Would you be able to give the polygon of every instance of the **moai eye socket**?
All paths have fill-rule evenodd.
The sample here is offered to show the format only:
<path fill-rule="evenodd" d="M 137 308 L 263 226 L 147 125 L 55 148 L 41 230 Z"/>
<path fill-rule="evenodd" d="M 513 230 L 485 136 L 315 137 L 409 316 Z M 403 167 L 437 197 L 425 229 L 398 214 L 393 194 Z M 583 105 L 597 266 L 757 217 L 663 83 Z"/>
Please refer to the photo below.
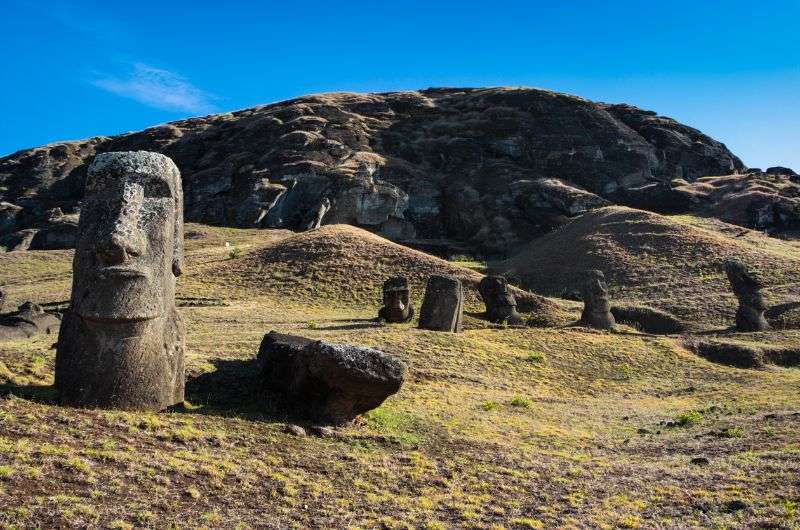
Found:
<path fill-rule="evenodd" d="M 145 197 L 150 198 L 168 198 L 172 197 L 172 193 L 168 183 L 164 180 L 159 178 L 151 178 L 145 183 L 144 192 Z"/>

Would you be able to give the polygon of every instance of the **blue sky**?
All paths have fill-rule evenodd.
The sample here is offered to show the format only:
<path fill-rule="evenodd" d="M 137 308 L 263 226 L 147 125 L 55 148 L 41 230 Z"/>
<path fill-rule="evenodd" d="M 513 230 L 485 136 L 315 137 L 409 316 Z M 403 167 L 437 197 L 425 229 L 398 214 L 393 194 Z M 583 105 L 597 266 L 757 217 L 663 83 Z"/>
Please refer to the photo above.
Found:
<path fill-rule="evenodd" d="M 130 131 L 189 116 L 237 109 L 317 92 L 402 90 L 439 86 L 531 86 L 571 93 L 595 100 L 630 103 L 682 121 L 726 143 L 749 166 L 787 165 L 800 171 L 800 0 L 754 1 L 588 1 L 558 2 L 416 1 L 192 2 L 139 0 L 132 2 L 2 0 L 0 63 L 3 74 L 0 89 L 0 156 L 43 143 Z"/>

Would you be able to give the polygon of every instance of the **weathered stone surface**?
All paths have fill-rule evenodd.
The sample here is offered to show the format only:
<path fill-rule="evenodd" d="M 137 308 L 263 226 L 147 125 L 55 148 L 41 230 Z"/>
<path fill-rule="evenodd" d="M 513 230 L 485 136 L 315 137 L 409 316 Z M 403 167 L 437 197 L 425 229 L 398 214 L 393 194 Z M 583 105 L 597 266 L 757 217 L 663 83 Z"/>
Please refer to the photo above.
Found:
<path fill-rule="evenodd" d="M 182 189 L 179 170 L 170 159 L 160 154 L 140 151 L 106 153 L 96 158 L 89 170 L 74 262 L 71 306 L 62 322 L 56 357 L 55 382 L 62 404 L 145 410 L 161 410 L 184 400 L 184 328 L 175 306 L 175 278 L 182 273 L 183 255 Z"/>
<path fill-rule="evenodd" d="M 0 316 L 0 341 L 27 338 L 44 333 L 49 334 L 57 331 L 61 323 L 60 318 L 55 314 L 47 312 L 40 306 L 31 302 L 25 302 L 14 312 Z M 0 309 L 1 311 L 4 299 L 2 291 L 0 291 Z"/>
<path fill-rule="evenodd" d="M 343 424 L 380 405 L 385 399 L 399 390 L 405 380 L 407 369 L 403 362 L 391 355 L 377 350 L 357 346 L 334 344 L 273 332 L 264 337 L 258 355 L 262 368 L 263 381 L 267 392 L 277 397 L 291 413 L 322 424 Z"/>
<path fill-rule="evenodd" d="M 454 332 L 462 332 L 464 295 L 463 288 L 460 280 L 454 277 L 435 275 L 428 279 L 424 297 L 420 311 L 419 328 L 437 331 Z"/>
<path fill-rule="evenodd" d="M 405 277 L 394 277 L 386 280 L 383 285 L 383 306 L 379 311 L 378 318 L 390 323 L 401 323 L 408 322 L 414 317 L 414 309 L 410 300 L 410 292 L 408 281 Z"/>
<path fill-rule="evenodd" d="M 59 206 L 66 214 L 75 214 L 82 197 L 86 169 L 96 153 L 145 149 L 172 157 L 184 177 L 187 220 L 239 226 L 276 227 L 304 230 L 320 224 L 354 223 L 395 239 L 453 239 L 474 252 L 503 253 L 581 212 L 616 201 L 619 192 L 655 183 L 667 184 L 677 177 L 691 182 L 700 177 L 731 174 L 744 169 L 741 161 L 717 141 L 670 119 L 626 105 L 610 105 L 537 89 L 452 89 L 376 94 L 320 94 L 234 112 L 179 121 L 130 134 L 49 145 L 12 154 L 0 160 L 0 200 L 15 206 L 13 213 L 0 214 L 0 235 L 47 226 L 46 211 Z"/>
<path fill-rule="evenodd" d="M 604 274 L 598 270 L 589 270 L 586 275 L 582 293 L 583 296 L 584 306 L 580 321 L 581 324 L 591 327 L 601 329 L 612 329 L 616 323 L 612 313 Z"/>
<path fill-rule="evenodd" d="M 737 260 L 727 260 L 724 266 L 732 290 L 738 301 L 739 305 L 736 312 L 735 322 L 737 331 L 761 331 L 771 329 L 765 317 L 766 304 L 761 291 L 763 286 L 760 280 L 749 270 L 745 264 Z"/>
<path fill-rule="evenodd" d="M 513 294 L 510 292 L 508 283 L 505 277 L 501 276 L 494 276 L 490 275 L 483 278 L 480 282 L 478 288 L 480 294 L 486 306 L 486 319 L 496 323 L 521 324 L 523 321 L 517 310 L 517 302 Z"/>

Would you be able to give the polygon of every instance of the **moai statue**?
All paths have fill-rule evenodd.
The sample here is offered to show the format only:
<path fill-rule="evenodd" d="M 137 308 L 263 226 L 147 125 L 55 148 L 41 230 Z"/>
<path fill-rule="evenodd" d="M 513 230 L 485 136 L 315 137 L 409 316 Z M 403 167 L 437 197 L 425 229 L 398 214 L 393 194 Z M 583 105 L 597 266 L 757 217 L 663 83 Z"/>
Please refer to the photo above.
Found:
<path fill-rule="evenodd" d="M 600 329 L 612 329 L 616 322 L 612 314 L 604 274 L 598 270 L 589 270 L 583 288 L 583 294 L 584 308 L 581 316 L 580 323 L 587 326 Z"/>
<path fill-rule="evenodd" d="M 6 296 L 5 292 L 1 289 L 0 290 L 0 312 L 1 314 L 5 303 L 6 297 Z"/>
<path fill-rule="evenodd" d="M 516 309 L 517 303 L 515 297 L 510 293 L 507 280 L 502 276 L 485 276 L 480 282 L 478 288 L 486 306 L 486 319 L 495 323 L 522 324 L 523 320 Z"/>
<path fill-rule="evenodd" d="M 461 281 L 455 277 L 434 275 L 429 278 L 420 312 L 419 328 L 437 331 L 462 332 L 462 321 L 464 297 Z"/>
<path fill-rule="evenodd" d="M 390 323 L 403 323 L 408 322 L 414 317 L 414 310 L 410 300 L 410 291 L 406 277 L 393 277 L 386 280 L 383 285 L 383 306 L 379 311 L 378 318 Z"/>
<path fill-rule="evenodd" d="M 747 268 L 742 262 L 735 260 L 727 260 L 725 264 L 725 270 L 732 289 L 739 303 L 735 318 L 737 331 L 762 331 L 770 328 L 764 314 L 766 306 L 761 290 L 763 285 Z"/>
<path fill-rule="evenodd" d="M 55 382 L 61 402 L 68 405 L 136 410 L 161 410 L 184 401 L 184 326 L 175 308 L 175 283 L 183 268 L 183 203 L 180 172 L 171 159 L 158 153 L 138 151 L 134 152 L 112 152 L 98 155 L 89 167 L 74 259 L 71 306 L 62 321 L 56 356 Z"/>

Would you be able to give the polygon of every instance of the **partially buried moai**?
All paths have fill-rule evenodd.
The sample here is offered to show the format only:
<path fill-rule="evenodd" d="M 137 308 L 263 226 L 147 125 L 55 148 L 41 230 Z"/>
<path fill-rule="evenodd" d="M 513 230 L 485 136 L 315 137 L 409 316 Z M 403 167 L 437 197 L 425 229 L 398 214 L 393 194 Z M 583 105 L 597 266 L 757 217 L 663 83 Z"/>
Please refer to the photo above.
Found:
<path fill-rule="evenodd" d="M 449 276 L 434 275 L 429 278 L 422 305 L 420 309 L 419 328 L 437 331 L 454 332 L 462 332 L 462 324 L 464 296 L 462 285 L 459 279 Z"/>
<path fill-rule="evenodd" d="M 616 323 L 612 313 L 604 274 L 598 270 L 589 270 L 586 274 L 582 292 L 584 304 L 584 308 L 581 316 L 580 323 L 586 326 L 601 329 L 612 329 Z"/>
<path fill-rule="evenodd" d="M 383 285 L 383 306 L 379 311 L 378 318 L 390 323 L 401 323 L 408 322 L 414 317 L 414 310 L 410 300 L 410 291 L 407 279 L 404 277 L 393 277 L 386 280 Z"/>
<path fill-rule="evenodd" d="M 180 172 L 171 159 L 161 154 L 140 151 L 136 152 L 112 152 L 98 155 L 89 167 L 73 265 L 72 305 L 62 321 L 56 356 L 55 382 L 61 402 L 68 405 L 136 410 L 161 410 L 184 401 L 184 328 L 175 306 L 175 283 L 183 265 L 183 205 Z"/>
<path fill-rule="evenodd" d="M 752 272 L 748 270 L 745 264 L 736 260 L 727 260 L 724 265 L 726 273 L 732 289 L 738 301 L 738 307 L 735 318 L 736 329 L 740 331 L 761 331 L 771 329 L 764 314 L 767 307 L 761 291 L 763 285 L 760 281 Z"/>
<path fill-rule="evenodd" d="M 478 288 L 481 296 L 486 306 L 486 319 L 494 323 L 521 324 L 523 320 L 517 311 L 517 303 L 515 297 L 511 294 L 506 278 L 502 276 L 494 276 L 490 275 L 483 278 L 480 282 Z"/>

